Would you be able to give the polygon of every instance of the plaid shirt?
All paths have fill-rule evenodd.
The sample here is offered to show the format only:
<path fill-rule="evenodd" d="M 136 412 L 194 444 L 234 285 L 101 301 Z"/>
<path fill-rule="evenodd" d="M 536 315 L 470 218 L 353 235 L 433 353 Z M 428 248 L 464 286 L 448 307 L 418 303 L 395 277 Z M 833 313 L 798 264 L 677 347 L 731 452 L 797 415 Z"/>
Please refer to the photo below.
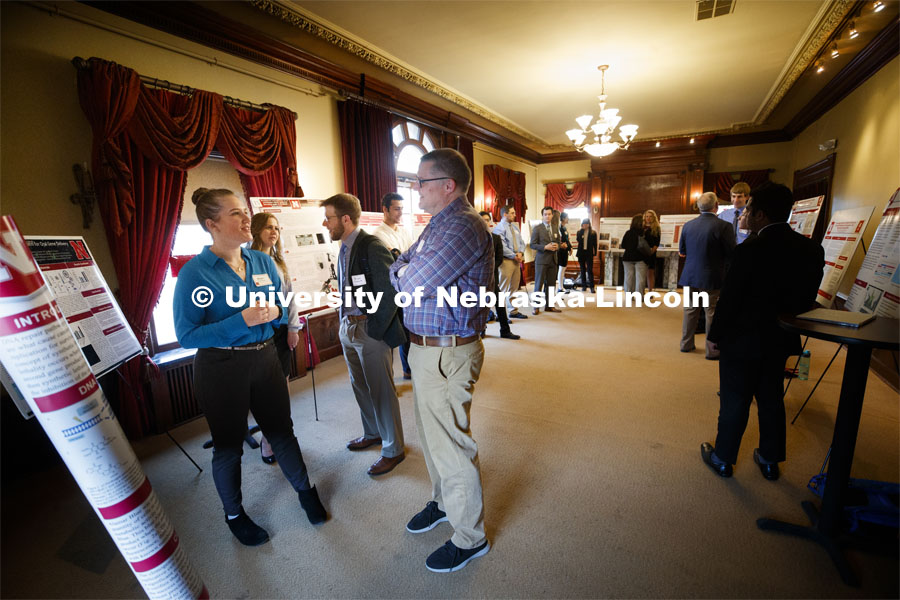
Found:
<path fill-rule="evenodd" d="M 491 235 L 484 221 L 463 196 L 454 200 L 432 218 L 416 243 L 400 256 L 390 268 L 391 281 L 396 290 L 412 294 L 418 286 L 425 289 L 418 307 L 414 303 L 403 309 L 404 324 L 410 331 L 419 335 L 456 335 L 465 337 L 478 334 L 484 329 L 490 308 L 480 306 L 466 307 L 459 305 L 453 308 L 446 302 L 439 308 L 437 300 L 437 288 L 444 287 L 448 293 L 456 286 L 456 297 L 467 291 L 478 293 L 482 287 L 488 292 L 493 290 L 494 269 L 493 246 Z M 404 265 L 408 267 L 400 279 L 397 274 Z"/>

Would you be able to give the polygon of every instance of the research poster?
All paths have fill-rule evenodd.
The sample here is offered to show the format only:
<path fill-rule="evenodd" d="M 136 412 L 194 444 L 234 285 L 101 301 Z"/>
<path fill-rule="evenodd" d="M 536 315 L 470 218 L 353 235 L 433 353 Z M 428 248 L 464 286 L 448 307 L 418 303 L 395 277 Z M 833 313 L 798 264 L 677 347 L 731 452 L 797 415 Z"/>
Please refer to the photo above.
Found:
<path fill-rule="evenodd" d="M 630 227 L 631 217 L 604 217 L 600 219 L 598 231 L 598 251 L 603 251 L 620 250 L 621 239 Z"/>
<path fill-rule="evenodd" d="M 56 298 L 58 305 L 95 377 L 100 377 L 142 352 L 142 348 L 134 334 L 96 263 L 83 237 L 25 236 L 26 243 L 40 269 L 46 283 Z"/>
<path fill-rule="evenodd" d="M 294 294 L 309 293 L 309 300 L 303 302 L 312 308 L 301 309 L 301 313 L 324 308 L 326 304 L 325 294 L 337 290 L 337 254 L 340 243 L 331 241 L 329 233 L 323 224 L 324 209 L 319 206 L 319 201 L 299 198 L 280 198 L 250 197 L 252 213 L 269 212 L 276 215 L 282 228 L 281 236 L 283 255 L 292 283 Z"/>
<path fill-rule="evenodd" d="M 700 213 L 694 213 L 690 214 L 662 215 L 660 217 L 661 238 L 659 246 L 660 249 L 667 249 L 678 250 L 680 237 L 684 224 L 698 217 Z"/>
<path fill-rule="evenodd" d="M 374 234 L 374 231 L 383 223 L 384 217 L 382 212 L 367 212 L 363 211 L 361 213 L 358 226 L 367 233 Z"/>
<path fill-rule="evenodd" d="M 796 201 L 793 205 L 789 223 L 790 227 L 795 231 L 808 238 L 811 238 L 818 220 L 824 200 L 824 195 L 812 198 Z"/>
<path fill-rule="evenodd" d="M 900 188 L 891 198 L 883 214 L 867 253 L 857 274 L 846 303 L 848 310 L 896 319 L 900 318 L 900 270 L 897 265 L 900 260 Z"/>
<path fill-rule="evenodd" d="M 826 231 L 822 244 L 825 252 L 825 264 L 823 277 L 817 295 L 817 302 L 826 308 L 830 308 L 844 275 L 856 249 L 861 240 L 869 220 L 875 208 L 870 206 L 838 211 L 834 213 Z"/>

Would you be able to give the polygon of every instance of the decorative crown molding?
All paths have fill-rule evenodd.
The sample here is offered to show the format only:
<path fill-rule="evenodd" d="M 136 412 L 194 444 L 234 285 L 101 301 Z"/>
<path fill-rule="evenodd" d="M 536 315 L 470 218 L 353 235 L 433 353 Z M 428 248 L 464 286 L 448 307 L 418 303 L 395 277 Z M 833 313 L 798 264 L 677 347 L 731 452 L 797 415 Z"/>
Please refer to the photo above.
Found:
<path fill-rule="evenodd" d="M 855 0 L 830 0 L 824 5 L 817 23 L 808 30 L 805 41 L 800 44 L 789 66 L 784 70 L 780 80 L 773 88 L 774 90 L 766 100 L 752 123 L 745 125 L 758 125 L 764 123 L 798 79 L 809 67 L 843 22 L 859 3 Z"/>
<path fill-rule="evenodd" d="M 309 13 L 304 12 L 294 6 L 289 6 L 278 0 L 248 0 L 252 6 L 280 20 L 319 38 L 392 74 L 504 128 L 529 141 L 547 147 L 548 143 L 534 134 L 467 98 L 438 84 L 395 59 L 366 45 L 360 40 Z"/>

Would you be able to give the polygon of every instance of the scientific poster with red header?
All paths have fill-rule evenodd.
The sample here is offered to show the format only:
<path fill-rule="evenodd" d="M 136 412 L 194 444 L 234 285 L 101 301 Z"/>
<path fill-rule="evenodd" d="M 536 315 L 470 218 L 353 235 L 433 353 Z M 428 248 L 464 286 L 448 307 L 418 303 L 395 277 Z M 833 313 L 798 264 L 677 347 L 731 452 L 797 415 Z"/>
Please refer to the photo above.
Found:
<path fill-rule="evenodd" d="M 870 206 L 838 211 L 834 213 L 827 229 L 822 243 L 825 253 L 825 264 L 823 277 L 817 295 L 817 302 L 826 308 L 830 308 L 848 266 L 861 240 L 869 220 L 875 209 Z"/>
<path fill-rule="evenodd" d="M 856 277 L 845 306 L 849 310 L 896 319 L 900 318 L 900 270 L 897 265 L 900 260 L 900 187 L 890 199 L 862 264 Z"/>
<path fill-rule="evenodd" d="M 0 217 L 0 360 L 146 593 L 151 598 L 209 598 L 209 593 L 188 559 L 175 530 L 156 495 L 70 329 L 66 319 L 11 217 Z"/>
<path fill-rule="evenodd" d="M 142 348 L 134 335 L 96 263 L 83 237 L 26 236 L 25 240 L 35 260 L 40 267 L 44 279 L 56 297 L 57 302 L 94 374 L 98 378 L 140 353 Z"/>
<path fill-rule="evenodd" d="M 700 213 L 693 213 L 691 214 L 663 215 L 659 216 L 661 231 L 661 238 L 659 248 L 678 250 L 680 237 L 684 224 L 698 217 Z"/>
<path fill-rule="evenodd" d="M 822 205 L 824 201 L 824 196 L 816 197 L 797 201 L 793 204 L 792 211 L 789 221 L 790 227 L 795 231 L 808 238 L 811 238 L 818 220 Z"/>

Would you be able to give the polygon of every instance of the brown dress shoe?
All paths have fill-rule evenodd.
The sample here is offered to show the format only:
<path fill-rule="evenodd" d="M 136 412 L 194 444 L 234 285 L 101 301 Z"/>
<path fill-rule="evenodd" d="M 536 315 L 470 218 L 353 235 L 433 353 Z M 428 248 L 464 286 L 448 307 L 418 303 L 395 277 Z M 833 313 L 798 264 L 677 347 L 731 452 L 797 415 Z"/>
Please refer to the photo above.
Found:
<path fill-rule="evenodd" d="M 538 309 L 533 309 L 532 314 L 533 315 L 538 315 L 540 314 L 540 310 Z"/>
<path fill-rule="evenodd" d="M 382 442 L 381 438 L 379 437 L 369 439 L 364 437 L 359 437 L 347 443 L 347 448 L 352 451 L 361 450 L 377 444 L 381 444 Z"/>
<path fill-rule="evenodd" d="M 405 459 L 405 454 L 401 454 L 395 457 L 381 457 L 368 469 L 367 473 L 373 476 L 382 475 L 387 473 L 394 469 L 397 465 Z"/>
<path fill-rule="evenodd" d="M 557 313 L 561 313 L 562 311 L 559 309 L 552 307 L 547 307 L 545 310 L 545 312 Z"/>

